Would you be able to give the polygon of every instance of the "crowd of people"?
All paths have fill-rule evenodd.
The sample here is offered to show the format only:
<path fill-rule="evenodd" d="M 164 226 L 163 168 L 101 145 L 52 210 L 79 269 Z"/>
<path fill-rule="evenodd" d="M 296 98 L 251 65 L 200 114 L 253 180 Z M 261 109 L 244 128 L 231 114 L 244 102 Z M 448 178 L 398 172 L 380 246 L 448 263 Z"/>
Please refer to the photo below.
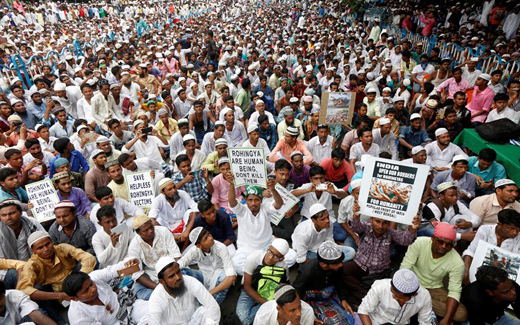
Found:
<path fill-rule="evenodd" d="M 111 3 L 15 2 L 0 9 L 0 240 L 0 321 L 4 324 L 219 324 L 306 324 L 520 324 L 507 308 L 520 313 L 520 289 L 510 263 L 499 262 L 499 257 L 469 272 L 481 240 L 513 254 L 520 253 L 520 195 L 510 171 L 497 161 L 497 152 L 489 147 L 476 152 L 454 140 L 465 130 L 502 119 L 520 123 L 520 72 L 500 63 L 490 71 L 483 71 L 483 61 L 495 55 L 503 62 L 520 59 L 520 5 L 514 1 L 494 0 L 460 3 L 448 1 L 386 1 L 376 4 L 389 9 L 393 17 L 353 18 L 352 7 L 341 2 L 267 0 L 169 1 L 115 1 Z M 417 215 L 410 226 L 360 214 L 359 196 L 365 164 L 370 156 L 430 167 Z M 235 185 L 228 148 L 263 148 L 268 176 L 266 187 Z M 324 93 L 352 93 L 352 120 L 323 124 Z M 29 200 L 26 185 L 50 179 L 59 199 L 51 219 L 38 219 L 43 200 Z M 127 174 L 150 172 L 155 195 L 150 205 L 136 205 L 131 198 Z M 471 49 L 461 63 L 443 54 L 439 46 L 450 42 Z M 412 32 L 438 40 L 438 48 L 408 39 Z M 287 191 L 300 201 L 277 218 L 273 218 L 284 205 Z M 28 61 L 32 63 L 15 75 L 16 59 Z M 56 62 L 42 60 L 50 50 L 61 54 Z M 383 185 L 375 194 L 385 198 L 391 195 Z M 407 201 L 411 192 L 407 189 L 395 199 Z M 390 28 L 403 30 L 398 37 Z"/>

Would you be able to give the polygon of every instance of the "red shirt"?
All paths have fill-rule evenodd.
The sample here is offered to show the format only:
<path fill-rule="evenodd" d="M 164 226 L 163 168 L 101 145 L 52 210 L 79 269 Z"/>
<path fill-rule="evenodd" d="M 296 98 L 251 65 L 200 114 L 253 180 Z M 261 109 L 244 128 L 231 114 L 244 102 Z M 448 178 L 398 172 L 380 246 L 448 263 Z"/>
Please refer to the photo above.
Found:
<path fill-rule="evenodd" d="M 332 162 L 332 158 L 324 158 L 320 164 L 320 166 L 324 168 L 326 173 L 325 178 L 327 181 L 336 182 L 343 180 L 346 178 L 349 180 L 353 177 L 354 173 L 351 166 L 347 161 L 343 160 L 342 165 L 338 169 L 334 168 Z"/>

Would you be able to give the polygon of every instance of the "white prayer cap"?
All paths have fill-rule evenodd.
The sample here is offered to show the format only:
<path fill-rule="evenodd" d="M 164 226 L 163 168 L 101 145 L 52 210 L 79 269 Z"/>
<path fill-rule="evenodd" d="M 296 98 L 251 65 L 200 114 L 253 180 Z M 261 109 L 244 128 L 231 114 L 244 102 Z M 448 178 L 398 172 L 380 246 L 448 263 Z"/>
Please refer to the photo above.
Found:
<path fill-rule="evenodd" d="M 492 78 L 491 77 L 489 74 L 479 74 L 479 76 L 478 77 L 487 81 L 488 81 Z"/>
<path fill-rule="evenodd" d="M 100 144 L 99 143 L 109 142 L 110 140 L 105 136 L 100 136 L 96 139 L 96 143 Z"/>
<path fill-rule="evenodd" d="M 495 188 L 497 188 L 508 185 L 516 185 L 516 184 L 513 180 L 509 179 L 501 179 L 495 182 Z"/>
<path fill-rule="evenodd" d="M 184 135 L 183 139 L 182 137 L 183 143 L 187 141 L 194 140 L 196 140 L 194 136 L 188 133 L 189 134 Z"/>
<path fill-rule="evenodd" d="M 178 126 L 180 126 L 182 124 L 189 124 L 189 123 L 188 119 L 184 118 L 182 118 L 178 120 Z"/>
<path fill-rule="evenodd" d="M 291 97 L 289 101 L 291 103 L 298 103 L 299 101 L 297 97 Z"/>
<path fill-rule="evenodd" d="M 304 96 L 303 101 L 306 102 L 313 102 L 313 97 L 309 96 Z"/>
<path fill-rule="evenodd" d="M 189 233 L 189 239 L 191 243 L 195 245 L 198 240 L 201 233 L 204 228 L 200 226 L 195 228 Z"/>
<path fill-rule="evenodd" d="M 293 136 L 298 136 L 299 134 L 299 130 L 298 128 L 293 126 L 289 126 L 286 130 L 285 132 L 290 135 Z"/>
<path fill-rule="evenodd" d="M 220 145 L 228 145 L 228 144 L 227 140 L 223 138 L 220 138 L 216 140 L 215 143 L 215 147 L 219 146 Z"/>
<path fill-rule="evenodd" d="M 468 162 L 468 160 L 467 156 L 463 155 L 456 155 L 453 157 L 452 164 L 458 163 L 456 162 L 463 161 Z"/>
<path fill-rule="evenodd" d="M 341 262 L 344 258 L 344 254 L 341 248 L 337 244 L 330 240 L 327 240 L 320 245 L 317 251 L 318 259 L 326 263 L 336 264 Z"/>
<path fill-rule="evenodd" d="M 420 286 L 419 281 L 417 277 L 414 272 L 408 269 L 399 269 L 394 275 L 391 282 L 395 289 L 404 294 L 411 294 L 416 293 Z"/>
<path fill-rule="evenodd" d="M 406 87 L 408 87 L 411 83 L 410 79 L 404 79 L 403 81 L 403 85 Z"/>
<path fill-rule="evenodd" d="M 440 184 L 436 187 L 437 192 L 440 193 L 450 188 L 455 187 L 456 189 L 456 185 L 451 181 L 447 181 L 449 182 L 444 182 Z"/>
<path fill-rule="evenodd" d="M 164 189 L 164 187 L 171 183 L 173 183 L 173 180 L 170 178 L 164 178 L 159 182 L 159 186 L 160 190 Z"/>
<path fill-rule="evenodd" d="M 402 101 L 405 101 L 404 97 L 399 96 L 393 99 L 394 104 L 396 102 Z"/>
<path fill-rule="evenodd" d="M 155 269 L 157 273 L 158 274 L 169 265 L 175 262 L 175 260 L 173 257 L 169 256 L 163 256 L 158 260 L 156 264 Z"/>
<path fill-rule="evenodd" d="M 390 124 L 391 122 L 389 118 L 381 118 L 379 121 L 380 126 L 387 125 L 385 124 Z"/>
<path fill-rule="evenodd" d="M 420 119 L 422 118 L 420 114 L 416 113 L 413 113 L 410 118 L 410 122 L 411 121 L 415 119 Z"/>
<path fill-rule="evenodd" d="M 366 92 L 367 94 L 372 93 L 376 93 L 376 89 L 372 87 L 371 87 L 367 89 Z"/>
<path fill-rule="evenodd" d="M 383 90 L 383 92 L 386 91 L 390 92 L 393 90 L 389 87 L 384 87 L 386 88 L 383 88 L 382 92 Z"/>
<path fill-rule="evenodd" d="M 54 86 L 54 91 L 62 91 L 66 90 L 66 86 L 65 84 L 60 82 L 61 83 L 56 83 Z"/>
<path fill-rule="evenodd" d="M 289 246 L 288 242 L 285 239 L 279 238 L 276 239 L 275 238 L 271 244 L 271 246 L 275 248 L 281 255 L 285 256 L 289 251 Z"/>
<path fill-rule="evenodd" d="M 435 136 L 437 137 L 443 134 L 448 133 L 448 130 L 445 128 L 440 128 L 435 131 Z"/>
<path fill-rule="evenodd" d="M 248 125 L 247 132 L 249 134 L 253 132 L 258 130 L 259 128 L 258 124 L 254 123 L 250 123 L 252 124 Z"/>
<path fill-rule="evenodd" d="M 367 77 L 367 79 L 371 81 L 375 79 L 375 74 L 373 72 L 369 72 L 366 77 Z"/>
<path fill-rule="evenodd" d="M 352 190 L 361 186 L 362 184 L 362 179 L 357 179 L 353 181 L 352 181 L 350 185 L 352 189 Z"/>
<path fill-rule="evenodd" d="M 94 159 L 100 154 L 102 153 L 106 153 L 102 150 L 100 149 L 96 149 L 92 151 L 91 158 Z"/>
<path fill-rule="evenodd" d="M 29 248 L 32 248 L 32 245 L 38 241 L 42 239 L 47 237 L 50 238 L 50 236 L 47 232 L 43 231 L 35 231 L 29 236 L 27 240 Z"/>
<path fill-rule="evenodd" d="M 478 62 L 479 58 L 478 60 L 478 57 L 473 57 L 469 60 L 473 62 Z"/>
<path fill-rule="evenodd" d="M 414 155 L 422 151 L 425 151 L 425 148 L 422 146 L 418 145 L 418 146 L 413 147 L 411 151 L 412 155 Z"/>
<path fill-rule="evenodd" d="M 327 210 L 325 206 L 323 204 L 319 203 L 316 203 L 312 205 L 309 210 L 309 214 L 311 217 L 314 216 L 319 213 L 323 211 Z"/>

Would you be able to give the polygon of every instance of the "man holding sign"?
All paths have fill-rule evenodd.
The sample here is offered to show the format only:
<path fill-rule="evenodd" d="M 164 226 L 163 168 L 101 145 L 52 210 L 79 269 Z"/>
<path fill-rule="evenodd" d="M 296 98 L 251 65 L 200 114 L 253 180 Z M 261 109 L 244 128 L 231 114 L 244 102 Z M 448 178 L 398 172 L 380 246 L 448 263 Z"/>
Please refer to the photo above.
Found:
<path fill-rule="evenodd" d="M 238 226 L 240 230 L 238 234 L 237 244 L 238 248 L 236 253 L 232 260 L 237 274 L 242 275 L 245 261 L 248 255 L 253 251 L 266 248 L 271 242 L 273 238 L 271 224 L 270 226 L 271 215 L 283 206 L 283 201 L 279 193 L 275 188 L 276 181 L 272 179 L 267 180 L 267 187 L 271 192 L 275 202 L 263 202 L 263 191 L 260 187 L 254 186 L 246 186 L 246 205 L 239 203 L 236 198 L 234 179 L 233 175 L 229 173 L 226 179 L 230 184 L 228 196 L 230 208 L 233 213 L 237 215 Z M 286 257 L 286 261 L 289 266 L 294 265 L 294 260 L 290 263 Z"/>

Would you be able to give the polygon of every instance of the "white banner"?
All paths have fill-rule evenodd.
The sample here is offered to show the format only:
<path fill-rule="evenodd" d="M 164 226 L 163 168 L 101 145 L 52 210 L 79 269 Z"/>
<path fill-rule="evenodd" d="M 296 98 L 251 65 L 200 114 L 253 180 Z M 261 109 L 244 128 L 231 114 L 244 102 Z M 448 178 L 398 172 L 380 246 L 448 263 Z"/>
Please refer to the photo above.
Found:
<path fill-rule="evenodd" d="M 152 207 L 152 201 L 155 196 L 154 185 L 154 181 L 151 175 L 151 171 L 143 171 L 145 172 L 140 172 L 125 174 L 125 178 L 129 192 L 130 202 L 137 206 L 142 207 Z"/>
<path fill-rule="evenodd" d="M 26 185 L 26 190 L 28 197 L 29 201 L 34 206 L 31 210 L 33 215 L 38 222 L 44 222 L 50 220 L 55 219 L 54 208 L 56 204 L 60 201 L 55 188 L 51 180 L 49 179 L 45 179 L 39 182 L 31 183 Z"/>
<path fill-rule="evenodd" d="M 295 205 L 299 203 L 299 199 L 295 196 L 288 190 L 284 187 L 277 183 L 275 186 L 275 188 L 281 197 L 283 202 L 283 206 L 277 211 L 271 215 L 271 221 L 274 225 L 278 225 L 288 211 L 292 209 Z"/>
<path fill-rule="evenodd" d="M 264 149 L 262 148 L 228 148 L 228 157 L 230 160 L 231 168 L 234 178 L 235 186 L 252 185 L 260 186 L 266 188 L 266 171 Z"/>
<path fill-rule="evenodd" d="M 520 284 L 520 279 L 519 275 L 520 267 L 520 254 L 516 254 L 501 248 L 480 239 L 470 267 L 470 281 L 473 282 L 477 280 L 475 276 L 477 271 L 480 266 L 484 265 L 497 267 L 504 270 L 508 273 L 509 279 Z"/>
<path fill-rule="evenodd" d="M 417 213 L 429 171 L 429 166 L 425 165 L 413 164 L 381 158 L 369 157 L 365 164 L 359 197 L 360 211 L 361 214 L 400 223 L 411 225 L 414 217 Z"/>

